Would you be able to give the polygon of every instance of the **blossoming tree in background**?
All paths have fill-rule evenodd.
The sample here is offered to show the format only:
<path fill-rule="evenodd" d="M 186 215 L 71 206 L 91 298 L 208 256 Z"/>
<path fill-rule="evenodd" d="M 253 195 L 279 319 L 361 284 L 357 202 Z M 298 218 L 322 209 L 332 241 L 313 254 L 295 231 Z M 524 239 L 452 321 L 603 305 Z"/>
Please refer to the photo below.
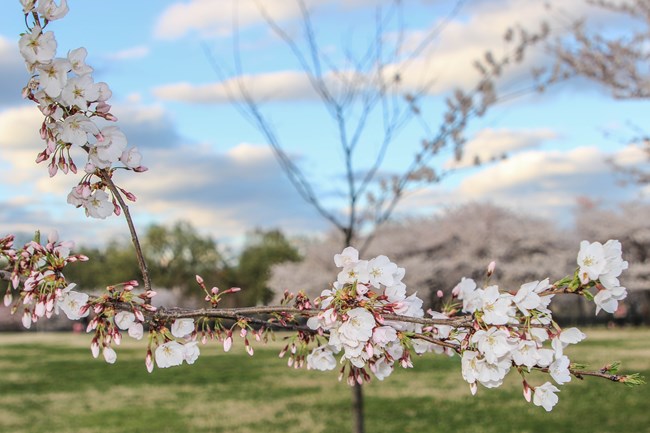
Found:
<path fill-rule="evenodd" d="M 54 232 L 45 239 L 36 238 L 19 248 L 11 234 L 0 239 L 0 257 L 8 264 L 0 275 L 8 283 L 3 302 L 22 317 L 25 328 L 62 311 L 71 321 L 89 317 L 87 331 L 93 334 L 90 344 L 91 354 L 114 364 L 118 356 L 116 349 L 124 335 L 148 341 L 144 359 L 147 370 L 194 363 L 200 355 L 200 346 L 215 340 L 228 352 L 238 334 L 250 356 L 255 353 L 250 340 L 265 341 L 275 328 L 296 332 L 282 352 L 290 366 L 322 370 L 339 369 L 339 379 L 353 385 L 386 378 L 397 368 L 413 368 L 412 357 L 431 353 L 461 357 L 461 374 L 475 395 L 479 384 L 487 388 L 499 387 L 508 373 L 514 371 L 521 376 L 524 398 L 549 412 L 558 401 L 559 387 L 575 377 L 595 376 L 633 385 L 644 382 L 638 375 L 618 375 L 616 363 L 595 371 L 584 370 L 565 355 L 565 348 L 586 338 L 577 328 L 561 328 L 554 320 L 549 304 L 558 295 L 578 295 L 594 301 L 597 310 L 612 313 L 627 293 L 617 279 L 629 265 L 622 257 L 621 243 L 613 239 L 605 243 L 582 241 L 576 262 L 575 273 L 553 283 L 548 277 L 505 290 L 489 282 L 495 266 L 490 266 L 484 285 L 466 278 L 457 285 L 450 300 L 441 311 L 423 311 L 423 301 L 402 282 L 407 271 L 382 254 L 365 261 L 354 247 L 347 247 L 333 258 L 340 271 L 329 287 L 313 300 L 302 293 L 285 293 L 280 305 L 243 308 L 219 308 L 223 297 L 241 289 L 209 287 L 199 275 L 195 280 L 205 295 L 206 309 L 153 308 L 151 282 L 126 202 L 136 197 L 113 182 L 115 170 L 145 171 L 138 150 L 127 147 L 127 139 L 117 126 L 99 127 L 97 120 L 116 121 L 109 108 L 110 90 L 106 84 L 92 81 L 92 68 L 84 64 L 85 48 L 70 51 L 66 58 L 55 57 L 57 45 L 53 32 L 44 30 L 50 23 L 63 17 L 68 10 L 66 0 L 21 0 L 28 27 L 18 43 L 31 77 L 22 95 L 37 104 L 44 117 L 40 132 L 46 146 L 35 161 L 46 164 L 51 178 L 60 172 L 82 175 L 67 197 L 70 204 L 83 209 L 89 217 L 103 219 L 113 215 L 124 215 L 130 230 L 143 280 L 111 283 L 101 295 L 93 296 L 74 290 L 76 285 L 66 280 L 63 270 L 68 263 L 88 260 L 84 256 L 72 254 L 73 242 L 60 241 Z M 530 377 L 534 370 L 549 374 L 550 380 L 540 383 Z M 82 174 L 76 168 L 81 154 L 85 158 Z"/>

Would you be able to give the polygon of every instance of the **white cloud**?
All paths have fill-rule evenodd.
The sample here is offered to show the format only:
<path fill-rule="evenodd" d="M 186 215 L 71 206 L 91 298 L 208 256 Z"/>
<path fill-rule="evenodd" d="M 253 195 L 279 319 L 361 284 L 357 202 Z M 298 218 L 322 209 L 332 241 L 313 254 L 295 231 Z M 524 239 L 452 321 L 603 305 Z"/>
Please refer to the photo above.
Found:
<path fill-rule="evenodd" d="M 608 158 L 632 163 L 630 155 L 641 155 L 631 148 L 623 148 L 613 153 L 608 153 L 592 146 L 583 146 L 568 150 L 556 150 L 550 151 L 534 150 L 522 151 L 505 160 L 492 165 L 477 169 L 475 173 L 461 180 L 458 186 L 452 189 L 440 186 L 430 190 L 421 191 L 407 198 L 403 204 L 404 209 L 421 209 L 477 201 L 486 201 L 542 217 L 551 218 L 566 223 L 572 220 L 578 198 L 587 198 L 607 206 L 614 206 L 620 203 L 637 199 L 639 190 L 633 186 L 623 187 L 618 181 L 618 176 L 607 161 Z M 639 159 L 633 161 L 638 164 Z"/>
<path fill-rule="evenodd" d="M 293 233 L 323 229 L 327 226 L 298 195 L 276 162 L 268 146 L 244 143 L 224 151 L 215 150 L 210 144 L 188 143 L 179 136 L 166 111 L 156 106 L 118 106 L 113 107 L 122 121 L 118 122 L 130 139 L 136 137 L 149 171 L 140 174 L 116 172 L 116 183 L 137 195 L 138 201 L 130 206 L 141 228 L 151 221 L 170 223 L 178 219 L 189 220 L 202 231 L 222 240 L 238 238 L 253 227 L 279 227 Z M 68 191 L 81 179 L 81 174 L 58 175 L 50 179 L 45 164 L 35 165 L 34 159 L 43 146 L 38 131 L 42 118 L 36 107 L 28 106 L 0 111 L 0 186 L 0 224 L 5 231 L 29 232 L 37 228 L 48 229 L 59 227 L 66 238 L 74 234 L 81 243 L 96 242 L 97 238 L 106 240 L 124 230 L 123 221 L 115 217 L 103 221 L 86 218 L 83 211 L 66 204 Z M 82 166 L 86 158 L 79 148 L 73 155 L 78 166 Z"/>
<path fill-rule="evenodd" d="M 293 20 L 301 16 L 299 1 L 287 0 L 192 0 L 186 2 L 177 2 L 172 4 L 164 10 L 158 18 L 154 30 L 154 36 L 160 39 L 176 39 L 195 32 L 204 37 L 230 35 L 233 30 L 233 17 L 236 16 L 240 29 L 255 25 L 264 21 L 260 8 L 277 23 Z M 368 6 L 391 2 L 393 0 L 303 0 L 309 9 L 326 5 L 334 6 L 339 14 L 344 13 L 349 9 Z"/>
<path fill-rule="evenodd" d="M 221 82 L 209 84 L 197 85 L 185 83 L 170 84 L 154 88 L 152 92 L 155 96 L 164 100 L 169 100 L 196 103 L 214 103 L 227 102 L 231 100 L 242 100 L 243 96 L 239 89 L 240 83 L 246 90 L 247 94 L 257 101 L 278 100 L 300 100 L 313 99 L 317 96 L 310 84 L 307 76 L 303 73 L 296 71 L 279 71 L 279 72 L 251 75 L 246 75 Z"/>
<path fill-rule="evenodd" d="M 145 45 L 139 45 L 131 47 L 106 55 L 107 59 L 117 61 L 123 60 L 138 59 L 145 57 L 150 53 L 150 48 Z"/>
<path fill-rule="evenodd" d="M 244 0 L 234 1 L 222 0 L 218 1 L 210 0 L 193 0 L 188 2 L 177 2 L 166 8 L 158 19 L 154 31 L 154 36 L 161 39 L 176 39 L 182 37 L 191 32 L 197 32 L 202 36 L 225 35 L 232 33 L 233 23 L 233 16 L 237 15 L 240 27 L 246 27 L 264 20 L 254 0 Z M 280 21 L 297 17 L 300 13 L 297 3 L 292 1 L 271 1 L 267 0 L 259 2 L 275 20 Z"/>
<path fill-rule="evenodd" d="M 446 168 L 460 168 L 474 165 L 477 162 L 484 163 L 510 156 L 514 152 L 537 147 L 547 141 L 558 138 L 558 133 L 549 129 L 518 130 L 506 129 L 497 129 L 487 128 L 478 132 L 464 147 L 463 157 L 460 161 L 450 160 L 446 162 Z"/>
<path fill-rule="evenodd" d="M 412 92 L 439 95 L 458 87 L 471 90 L 478 82 L 480 75 L 472 65 L 475 61 L 483 58 L 486 51 L 491 51 L 497 59 L 505 53 L 506 46 L 503 39 L 506 29 L 519 24 L 530 31 L 536 31 L 543 20 L 550 18 L 542 3 L 536 0 L 502 0 L 487 2 L 477 2 L 463 9 L 463 13 L 444 24 L 443 18 L 439 18 L 431 23 L 428 29 L 406 29 L 405 40 L 402 46 L 402 56 L 414 51 L 433 29 L 443 26 L 443 30 L 428 47 L 412 59 L 392 62 L 386 65 L 383 71 L 384 77 L 400 75 L 399 92 Z M 242 99 L 237 86 L 240 81 L 255 100 L 303 100 L 317 97 L 309 82 L 308 77 L 301 71 L 280 70 L 272 72 L 249 74 L 219 82 L 199 85 L 183 82 L 158 87 L 153 92 L 162 99 L 202 103 L 214 103 L 227 102 L 229 91 L 235 100 Z M 163 16 L 169 15 L 169 23 L 165 28 L 175 26 L 175 31 L 168 29 L 166 34 L 172 36 L 181 34 L 191 28 L 200 29 L 204 21 L 206 26 L 225 26 L 229 28 L 232 14 L 223 10 L 230 8 L 231 2 L 223 2 L 216 6 L 208 0 L 196 0 L 192 2 L 172 5 Z M 523 81 L 529 86 L 532 81 L 530 70 L 534 64 L 538 65 L 546 58 L 542 49 L 531 49 L 523 63 L 507 67 L 500 81 L 508 91 L 518 89 Z M 296 13 L 292 9 L 293 1 L 274 3 L 273 11 L 284 19 L 296 18 Z M 245 13 L 245 24 L 250 24 L 260 18 L 253 3 L 245 1 L 240 6 Z M 568 15 L 579 16 L 586 6 L 583 2 L 574 2 L 568 6 L 563 5 L 563 9 Z M 342 83 L 331 71 L 324 70 L 327 85 L 335 93 Z M 392 33 L 388 33 L 384 45 L 388 61 L 396 36 Z M 339 71 L 351 71 L 347 56 L 337 67 Z M 340 28 L 321 27 L 320 32 L 338 32 Z M 372 1 L 360 2 L 346 7 L 358 7 L 377 2 Z M 314 14 L 315 26 L 320 25 L 318 11 Z M 362 80 L 367 85 L 373 85 L 373 79 L 369 77 Z M 211 13 L 219 16 L 220 24 L 215 24 Z M 187 20 L 187 26 L 183 26 L 185 13 L 193 18 Z M 353 48 L 344 46 L 342 52 Z M 166 21 L 161 19 L 159 27 Z M 202 16 L 194 19 L 194 14 Z"/>

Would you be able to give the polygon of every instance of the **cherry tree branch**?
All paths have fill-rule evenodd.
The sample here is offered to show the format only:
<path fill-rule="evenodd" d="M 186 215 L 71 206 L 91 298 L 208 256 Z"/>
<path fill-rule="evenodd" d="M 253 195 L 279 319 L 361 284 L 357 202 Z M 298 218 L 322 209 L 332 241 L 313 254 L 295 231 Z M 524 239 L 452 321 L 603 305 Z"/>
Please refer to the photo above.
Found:
<path fill-rule="evenodd" d="M 110 190 L 122 209 L 131 235 L 131 239 L 135 249 L 137 261 L 141 272 L 145 291 L 151 290 L 151 283 L 150 276 L 144 255 L 141 247 L 136 229 L 128 207 L 119 190 L 113 181 L 110 175 L 106 169 L 104 169 L 99 171 L 100 177 Z"/>

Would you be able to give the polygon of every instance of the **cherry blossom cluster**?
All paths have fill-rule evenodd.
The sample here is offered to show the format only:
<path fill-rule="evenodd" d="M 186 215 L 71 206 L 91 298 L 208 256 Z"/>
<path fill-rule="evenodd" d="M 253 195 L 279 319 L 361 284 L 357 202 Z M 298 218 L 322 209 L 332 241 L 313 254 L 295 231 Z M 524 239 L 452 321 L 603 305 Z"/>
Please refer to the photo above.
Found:
<path fill-rule="evenodd" d="M 475 395 L 480 384 L 488 389 L 500 386 L 511 369 L 522 376 L 524 398 L 549 411 L 557 404 L 559 388 L 549 381 L 535 387 L 526 380 L 533 370 L 548 373 L 556 385 L 562 385 L 574 378 L 589 374 L 632 384 L 643 383 L 637 375 L 617 376 L 615 363 L 597 372 L 581 371 L 564 352 L 568 345 L 580 342 L 586 336 L 576 328 L 563 329 L 553 320 L 550 303 L 557 294 L 577 294 L 595 302 L 598 311 L 614 312 L 627 293 L 617 279 L 627 267 L 619 241 L 581 242 L 575 274 L 551 284 L 549 279 L 528 282 L 515 291 L 506 291 L 489 282 L 495 265 L 488 266 L 488 277 L 482 288 L 474 280 L 465 278 L 452 290 L 452 297 L 441 312 L 423 310 L 423 302 L 415 293 L 406 296 L 405 270 L 382 255 L 362 261 L 357 250 L 349 246 L 333 258 L 340 269 L 336 281 L 313 302 L 304 294 L 286 294 L 281 306 L 228 309 L 218 308 L 223 295 L 240 291 L 238 287 L 222 291 L 215 287 L 208 289 L 199 275 L 197 280 L 211 308 L 195 310 L 154 308 L 150 303 L 156 293 L 150 289 L 146 266 L 141 266 L 145 289 L 136 295 L 137 280 L 111 285 L 99 297 L 77 292 L 61 272 L 67 263 L 88 260 L 83 255 L 71 255 L 72 242 L 60 242 L 54 231 L 42 245 L 38 236 L 20 249 L 14 249 L 14 236 L 0 238 L 0 276 L 9 283 L 3 302 L 15 312 L 23 308 L 23 325 L 28 328 L 40 318 L 63 312 L 72 320 L 88 319 L 87 332 L 94 333 L 90 347 L 92 355 L 113 364 L 118 359 L 114 346 L 120 345 L 124 333 L 139 341 L 149 334 L 145 364 L 147 370 L 195 363 L 200 355 L 199 345 L 217 339 L 228 353 L 237 329 L 249 356 L 255 353 L 248 337 L 265 342 L 272 327 L 296 330 L 279 356 L 289 355 L 288 366 L 332 371 L 340 365 L 339 378 L 352 385 L 388 377 L 396 367 L 413 368 L 412 354 L 420 355 L 430 352 L 452 356 L 459 355 L 462 375 Z M 105 218 L 124 207 L 120 194 L 133 201 L 134 195 L 116 186 L 110 178 L 116 168 L 144 172 L 137 148 L 127 148 L 126 138 L 117 126 L 101 126 L 115 119 L 107 102 L 112 93 L 106 84 L 93 82 L 91 67 L 85 64 L 86 51 L 83 47 L 69 52 L 66 58 L 56 58 L 57 43 L 51 31 L 43 31 L 49 22 L 62 18 L 68 11 L 66 0 L 21 0 L 29 30 L 20 37 L 20 51 L 32 76 L 22 94 L 36 103 L 45 117 L 40 132 L 47 145 L 37 158 L 37 163 L 48 161 L 49 176 L 78 171 L 70 152 L 79 148 L 86 152 L 85 175 L 68 196 L 68 203 L 84 208 L 88 217 Z M 125 207 L 127 222 L 132 222 Z"/>
<path fill-rule="evenodd" d="M 609 240 L 604 245 L 598 242 L 590 243 L 586 241 L 581 242 L 578 260 L 580 282 L 585 285 L 598 281 L 599 285 L 594 283 L 599 292 L 593 297 L 596 307 L 596 315 L 601 309 L 609 313 L 614 313 L 618 307 L 618 302 L 626 298 L 627 294 L 626 288 L 621 286 L 618 278 L 624 269 L 628 269 L 628 263 L 622 259 L 622 246 L 618 240 Z"/>
<path fill-rule="evenodd" d="M 27 24 L 31 16 L 31 24 L 19 40 L 19 49 L 28 70 L 32 75 L 23 92 L 24 97 L 36 103 L 44 117 L 40 130 L 41 137 L 46 143 L 45 149 L 37 155 L 36 163 L 48 162 L 49 176 L 55 176 L 58 171 L 77 173 L 77 168 L 70 150 L 81 149 L 88 155 L 84 168 L 85 175 L 68 196 L 68 203 L 78 207 L 83 207 L 87 216 L 104 219 L 114 213 L 119 214 L 120 209 L 115 197 L 111 198 L 107 191 L 106 180 L 100 174 L 101 170 L 110 177 L 116 163 L 121 163 L 120 168 L 139 172 L 147 170 L 141 164 L 141 155 L 135 147 L 128 148 L 125 134 L 116 125 L 102 126 L 117 119 L 110 111 L 111 107 L 107 102 L 112 93 L 107 83 L 94 81 L 92 76 L 93 68 L 84 62 L 88 52 L 82 47 L 69 51 L 66 57 L 56 57 L 57 42 L 52 31 L 43 31 L 49 22 L 63 18 L 68 12 L 67 0 L 61 0 L 58 5 L 52 0 L 21 0 Z M 134 195 L 122 190 L 128 199 L 135 200 Z"/>
<path fill-rule="evenodd" d="M 59 308 L 67 313 L 72 309 L 77 310 L 85 306 L 89 295 L 72 291 L 75 285 L 67 283 L 62 272 L 64 267 L 69 263 L 79 261 L 85 261 L 89 259 L 82 255 L 71 255 L 71 249 L 75 246 L 73 241 L 59 241 L 57 232 L 53 231 L 49 235 L 45 244 L 40 243 L 40 236 L 37 232 L 36 238 L 19 249 L 14 249 L 14 236 L 10 235 L 0 239 L 0 259 L 7 262 L 6 268 L 10 274 L 9 282 L 4 297 L 4 306 L 12 306 L 12 314 L 22 308 L 22 322 L 25 328 L 29 328 L 41 318 L 49 318 L 54 314 L 58 314 Z M 13 297 L 16 291 L 18 296 Z"/>
<path fill-rule="evenodd" d="M 557 293 L 576 293 L 595 300 L 598 308 L 611 312 L 616 306 L 598 301 L 599 297 L 615 302 L 625 297 L 627 290 L 619 285 L 617 278 L 628 263 L 622 260 L 620 242 L 611 240 L 605 244 L 582 242 L 577 261 L 579 266 L 575 275 L 552 285 L 548 279 L 523 284 L 516 292 L 501 291 L 496 284 L 479 288 L 474 280 L 464 278 L 452 291 L 454 299 L 462 303 L 450 303 L 444 312 L 427 311 L 432 319 L 468 318 L 466 322 L 459 322 L 452 326 L 446 324 L 425 326 L 416 322 L 386 320 L 388 314 L 397 314 L 417 319 L 423 318 L 422 301 L 414 294 L 406 297 L 406 286 L 401 282 L 405 272 L 383 255 L 367 261 L 359 259 L 357 250 L 349 246 L 334 258 L 336 265 L 342 269 L 330 290 L 323 291 L 319 299 L 320 311 L 308 320 L 308 326 L 322 335 L 327 334 L 327 339 L 307 355 L 307 367 L 319 370 L 331 370 L 341 363 L 341 378 L 349 365 L 348 381 L 350 385 L 370 378 L 366 368 L 381 381 L 392 373 L 396 361 L 403 367 L 412 367 L 410 356 L 411 350 L 417 354 L 433 351 L 450 355 L 457 353 L 461 356 L 462 374 L 475 395 L 479 383 L 489 389 L 500 386 L 508 372 L 514 368 L 522 375 L 525 399 L 549 411 L 557 402 L 559 389 L 549 381 L 535 388 L 526 381 L 526 373 L 536 370 L 548 372 L 557 385 L 571 381 L 571 362 L 564 352 L 566 346 L 580 342 L 586 335 L 576 328 L 562 329 L 553 319 L 549 304 Z M 599 291 L 595 298 L 588 290 L 595 286 Z M 488 278 L 494 270 L 492 263 L 488 270 Z"/>
<path fill-rule="evenodd" d="M 410 354 L 412 349 L 417 353 L 423 353 L 433 349 L 433 344 L 420 340 L 409 341 L 408 336 L 422 332 L 422 324 L 384 320 L 383 316 L 387 314 L 397 314 L 417 318 L 424 317 L 423 301 L 414 294 L 406 297 L 406 287 L 402 280 L 405 274 L 404 268 L 400 268 L 385 256 L 381 255 L 371 260 L 359 260 L 359 251 L 349 246 L 334 258 L 336 266 L 342 268 L 331 289 L 324 290 L 317 300 L 321 310 L 317 315 L 310 318 L 307 323 L 309 328 L 328 334 L 327 341 L 312 351 L 307 357 L 307 368 L 326 370 L 336 369 L 337 363 L 334 355 L 341 353 L 340 361 L 342 365 L 341 378 L 345 372 L 345 368 L 349 367 L 347 381 L 352 384 L 370 380 L 366 367 L 379 379 L 383 380 L 390 375 L 396 362 L 403 367 L 412 367 Z"/>

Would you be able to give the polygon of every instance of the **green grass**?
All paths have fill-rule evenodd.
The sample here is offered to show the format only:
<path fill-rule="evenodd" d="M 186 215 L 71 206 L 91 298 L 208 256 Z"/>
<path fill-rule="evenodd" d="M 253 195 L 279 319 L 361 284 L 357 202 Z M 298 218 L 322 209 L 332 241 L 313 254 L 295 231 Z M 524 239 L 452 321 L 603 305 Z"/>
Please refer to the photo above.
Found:
<path fill-rule="evenodd" d="M 142 344 L 127 341 L 118 350 L 118 362 L 113 366 L 90 356 L 89 337 L 64 334 L 0 334 L 0 432 L 120 432 L 350 432 L 350 392 L 348 386 L 336 380 L 337 372 L 324 373 L 286 368 L 286 361 L 277 357 L 279 343 L 256 347 L 255 357 L 246 356 L 240 346 L 225 355 L 217 344 L 203 346 L 201 356 L 194 365 L 146 372 Z M 458 359 L 430 355 L 416 360 L 415 369 L 398 371 L 383 382 L 376 381 L 365 387 L 368 432 L 554 432 L 650 432 L 650 386 L 631 388 L 599 379 L 575 380 L 561 388 L 560 402 L 550 414 L 524 401 L 516 374 L 512 371 L 505 386 L 497 389 L 480 388 L 477 396 L 471 396 L 468 386 L 461 378 Z M 589 338 L 569 351 L 573 361 L 586 361 L 596 368 L 608 361 L 621 360 L 626 371 L 639 372 L 650 378 L 650 330 L 588 330 Z M 547 379 L 536 376 L 538 384 Z"/>

